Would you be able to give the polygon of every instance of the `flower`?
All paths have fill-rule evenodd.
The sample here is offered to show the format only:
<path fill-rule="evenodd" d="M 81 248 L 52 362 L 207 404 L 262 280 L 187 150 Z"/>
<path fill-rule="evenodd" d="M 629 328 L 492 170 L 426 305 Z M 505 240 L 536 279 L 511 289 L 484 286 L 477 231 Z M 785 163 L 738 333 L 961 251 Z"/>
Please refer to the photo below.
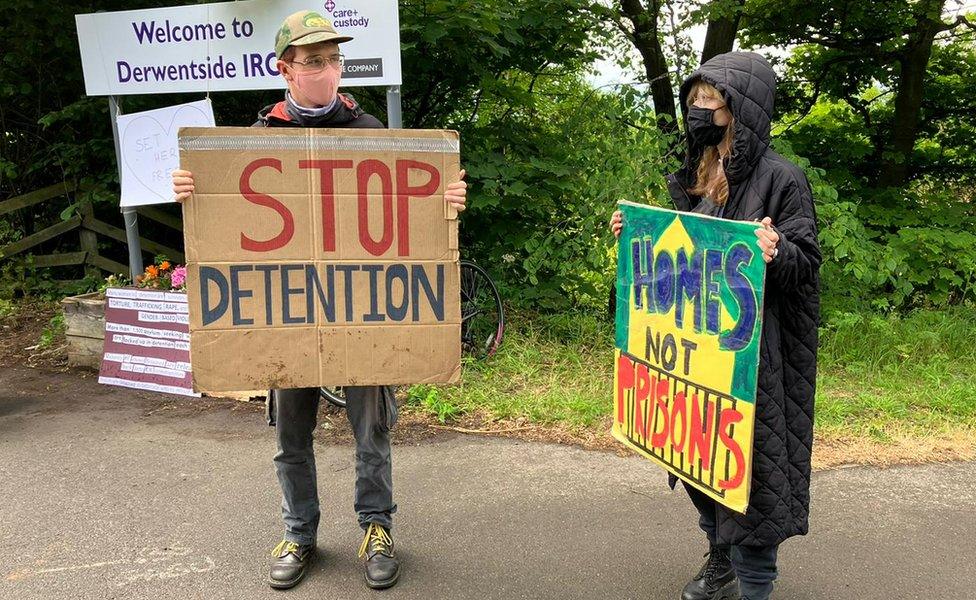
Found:
<path fill-rule="evenodd" d="M 181 288 L 185 284 L 186 276 L 186 266 L 181 266 L 175 268 L 172 273 L 171 277 L 171 281 L 173 288 Z"/>
<path fill-rule="evenodd" d="M 163 262 L 159 265 L 159 269 L 165 271 L 165 270 L 169 270 L 171 268 L 171 264 L 167 261 L 161 261 Z"/>
<path fill-rule="evenodd" d="M 154 265 L 150 265 L 146 267 L 145 271 L 148 278 L 153 278 L 157 277 L 159 273 L 159 269 Z"/>

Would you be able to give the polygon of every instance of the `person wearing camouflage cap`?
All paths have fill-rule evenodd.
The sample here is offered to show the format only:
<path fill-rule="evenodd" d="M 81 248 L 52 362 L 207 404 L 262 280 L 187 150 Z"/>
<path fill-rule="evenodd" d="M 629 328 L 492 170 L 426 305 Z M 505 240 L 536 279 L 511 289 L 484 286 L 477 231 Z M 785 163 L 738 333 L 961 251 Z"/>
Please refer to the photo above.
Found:
<path fill-rule="evenodd" d="M 286 99 L 260 110 L 256 127 L 384 128 L 379 120 L 363 111 L 350 95 L 338 92 L 343 63 L 339 45 L 353 38 L 338 32 L 328 20 L 315 11 L 295 12 L 284 20 L 275 38 L 277 68 L 287 84 Z M 273 589 L 287 589 L 295 586 L 304 578 L 315 555 L 320 513 L 313 442 L 320 396 L 320 388 L 274 389 L 268 398 L 268 422 L 276 427 L 278 451 L 274 461 L 282 493 L 282 515 L 285 527 L 284 539 L 275 547 L 268 582 Z M 393 501 L 391 450 L 389 432 L 396 420 L 397 410 L 393 388 L 389 386 L 344 387 L 347 403 L 347 413 L 356 441 L 356 464 L 355 507 L 360 525 L 365 533 L 358 555 L 365 560 L 365 580 L 369 587 L 378 589 L 392 587 L 399 580 L 400 564 L 395 554 L 391 530 L 396 505 Z M 193 196 L 193 177 L 189 171 L 175 170 L 172 174 L 177 202 L 185 202 Z M 460 212 L 465 208 L 466 186 L 462 170 L 460 180 L 447 185 L 444 200 Z"/>

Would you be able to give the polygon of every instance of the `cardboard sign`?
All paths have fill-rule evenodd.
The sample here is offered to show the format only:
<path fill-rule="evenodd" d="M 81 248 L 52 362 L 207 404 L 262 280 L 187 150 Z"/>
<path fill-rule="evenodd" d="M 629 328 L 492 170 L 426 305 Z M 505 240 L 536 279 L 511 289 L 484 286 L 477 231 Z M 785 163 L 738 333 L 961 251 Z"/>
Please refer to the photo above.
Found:
<path fill-rule="evenodd" d="M 188 327 L 187 298 L 185 294 L 130 288 L 108 288 L 106 292 L 104 353 L 99 375 L 99 383 L 190 396 L 200 396 L 192 390 L 192 376 L 190 364 L 190 337 Z"/>
<path fill-rule="evenodd" d="M 125 11 L 75 15 L 87 96 L 271 89 L 282 89 L 286 85 L 276 68 L 274 41 L 279 28 L 287 16 L 300 10 L 314 10 L 330 21 L 339 32 L 355 38 L 340 45 L 345 58 L 342 80 L 344 87 L 402 84 L 398 8 L 396 0 L 331 0 L 316 5 L 300 0 L 250 0 Z"/>
<path fill-rule="evenodd" d="M 132 114 L 120 115 L 117 120 L 120 140 L 121 168 L 121 206 L 133 206 L 174 202 L 170 173 L 179 166 L 179 159 L 177 134 L 180 127 L 211 127 L 215 125 L 211 102 L 207 100 L 200 101 Z"/>
<path fill-rule="evenodd" d="M 456 214 L 444 201 L 444 189 L 459 177 L 459 137 L 452 131 L 259 128 L 181 129 L 180 135 L 181 167 L 194 173 L 195 195 L 184 207 L 184 233 L 188 267 L 191 349 L 195 388 L 216 391 L 337 385 L 366 385 L 456 381 L 460 374 L 460 301 Z"/>
<path fill-rule="evenodd" d="M 737 222 L 622 202 L 623 224 L 618 249 L 615 371 L 614 437 L 729 508 L 744 513 L 748 505 L 751 480 L 753 438 L 765 268 L 755 233 L 756 223 Z"/>

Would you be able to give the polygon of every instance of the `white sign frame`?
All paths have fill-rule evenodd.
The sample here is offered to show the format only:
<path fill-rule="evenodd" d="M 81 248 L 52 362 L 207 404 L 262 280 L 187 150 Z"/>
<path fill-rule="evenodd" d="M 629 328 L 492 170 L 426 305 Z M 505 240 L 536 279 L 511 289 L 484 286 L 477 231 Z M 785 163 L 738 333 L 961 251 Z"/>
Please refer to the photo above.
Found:
<path fill-rule="evenodd" d="M 306 9 L 316 10 L 332 21 L 339 32 L 353 36 L 354 40 L 341 44 L 346 63 L 342 80 L 343 87 L 378 86 L 399 86 L 402 82 L 398 9 L 396 0 L 331 0 L 311 4 L 305 0 L 247 0 L 241 1 L 139 10 L 75 15 L 87 95 L 91 96 L 284 89 L 284 82 L 274 68 L 274 38 L 281 23 L 289 14 Z"/>

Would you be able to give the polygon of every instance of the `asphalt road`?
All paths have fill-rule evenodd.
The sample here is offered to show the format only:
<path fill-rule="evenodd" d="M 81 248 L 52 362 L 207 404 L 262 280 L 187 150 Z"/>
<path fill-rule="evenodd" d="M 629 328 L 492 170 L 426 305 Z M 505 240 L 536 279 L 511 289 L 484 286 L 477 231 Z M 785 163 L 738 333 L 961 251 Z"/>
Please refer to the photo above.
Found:
<path fill-rule="evenodd" d="M 272 592 L 265 583 L 270 550 L 280 538 L 277 485 L 271 462 L 275 440 L 257 408 L 233 402 L 183 399 L 102 386 L 76 372 L 57 374 L 12 367 L 0 373 L 0 599 L 214 599 L 287 598 L 344 599 L 386 597 L 408 599 L 676 599 L 684 582 L 696 572 L 706 549 L 691 506 L 683 494 L 670 492 L 659 469 L 643 460 L 552 445 L 454 435 L 406 439 L 394 449 L 397 513 L 394 534 L 404 565 L 400 585 L 384 593 L 366 590 L 355 554 L 361 537 L 352 511 L 353 449 L 335 431 L 324 434 L 317 448 L 320 492 L 324 504 L 319 540 L 322 556 L 305 582 L 290 592 Z M 816 473 L 811 536 L 789 540 L 781 549 L 780 578 L 774 598 L 781 600 L 976 599 L 976 464 L 947 464 L 887 469 L 852 468 Z"/>

